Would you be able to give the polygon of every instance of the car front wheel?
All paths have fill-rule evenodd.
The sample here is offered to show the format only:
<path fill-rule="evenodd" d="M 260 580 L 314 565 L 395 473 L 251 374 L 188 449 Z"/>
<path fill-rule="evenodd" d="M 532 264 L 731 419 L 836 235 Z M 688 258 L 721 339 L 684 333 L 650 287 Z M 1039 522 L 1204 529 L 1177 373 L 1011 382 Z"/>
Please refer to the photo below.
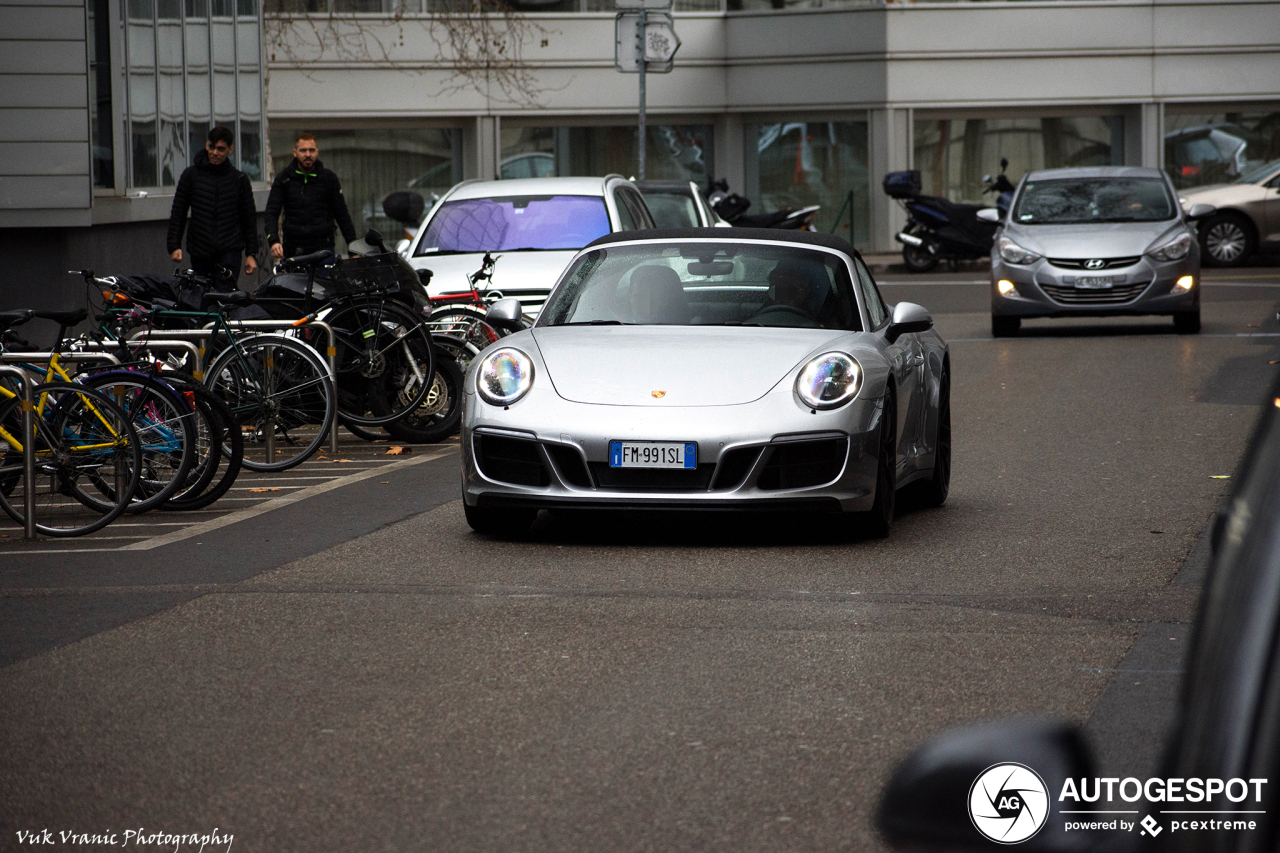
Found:
<path fill-rule="evenodd" d="M 1200 225 L 1202 252 L 1204 259 L 1210 264 L 1216 266 L 1231 267 L 1240 266 L 1254 251 L 1256 247 L 1252 224 L 1246 216 L 1228 211 L 1213 216 Z"/>

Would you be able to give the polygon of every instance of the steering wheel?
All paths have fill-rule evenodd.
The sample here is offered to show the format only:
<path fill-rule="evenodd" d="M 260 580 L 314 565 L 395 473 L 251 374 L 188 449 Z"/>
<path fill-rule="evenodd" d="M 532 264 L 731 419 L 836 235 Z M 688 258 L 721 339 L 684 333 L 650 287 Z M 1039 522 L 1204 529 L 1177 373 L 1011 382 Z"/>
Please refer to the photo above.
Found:
<path fill-rule="evenodd" d="M 782 303 L 778 303 L 767 306 L 756 312 L 750 319 L 754 320 L 763 316 L 771 314 L 788 314 L 799 317 L 813 324 L 814 328 L 821 326 L 816 318 L 803 309 L 790 305 Z"/>

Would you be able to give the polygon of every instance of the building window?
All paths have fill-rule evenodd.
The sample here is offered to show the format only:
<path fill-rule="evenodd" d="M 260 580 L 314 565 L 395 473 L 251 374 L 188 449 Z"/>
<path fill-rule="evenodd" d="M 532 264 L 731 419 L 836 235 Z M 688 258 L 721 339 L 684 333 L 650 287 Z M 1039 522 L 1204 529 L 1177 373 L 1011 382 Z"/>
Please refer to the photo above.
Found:
<path fill-rule="evenodd" d="M 856 245 L 865 245 L 870 237 L 868 182 L 868 122 L 864 120 L 815 122 L 797 121 L 745 125 L 745 195 L 752 203 L 749 213 L 767 213 L 784 209 L 821 205 L 814 223 L 818 230 L 844 236 Z"/>
<path fill-rule="evenodd" d="M 254 180 L 263 180 L 261 21 L 256 0 L 123 0 L 126 29 L 126 74 L 128 165 L 127 184 L 131 187 L 172 187 L 203 145 L 209 130 L 215 123 L 229 127 L 238 141 L 232 162 Z"/>
<path fill-rule="evenodd" d="M 108 0 L 89 0 L 87 7 L 89 18 L 89 98 L 93 177 L 94 187 L 113 188 L 115 184 L 112 96 L 111 53 L 110 49 L 111 25 Z"/>
<path fill-rule="evenodd" d="M 1233 181 L 1257 166 L 1280 158 L 1280 104 L 1249 105 L 1243 109 L 1237 106 L 1221 110 L 1202 106 L 1166 106 L 1164 122 L 1164 156 L 1165 168 L 1177 188 L 1186 188 Z"/>
<path fill-rule="evenodd" d="M 999 173 L 1002 156 L 1010 162 L 1006 173 L 1014 184 L 1026 172 L 1041 169 L 1080 166 L 1123 165 L 1125 161 L 1123 116 L 1074 116 L 1051 118 L 1016 118 L 949 120 L 915 120 L 914 125 L 914 165 L 922 174 L 923 193 L 957 201 L 994 204 L 994 198 L 983 195 L 985 175 Z"/>
<path fill-rule="evenodd" d="M 633 177 L 638 169 L 638 128 L 632 125 L 585 127 L 503 127 L 501 133 L 501 154 L 500 177 L 507 178 L 553 176 L 591 176 L 615 173 Z M 646 178 L 653 180 L 692 180 L 705 187 L 714 172 L 712 166 L 712 127 L 708 125 L 650 125 L 646 125 Z"/>
<path fill-rule="evenodd" d="M 429 207 L 452 186 L 462 180 L 463 151 L 461 130 L 454 128 L 400 128 L 396 129 L 340 129 L 315 131 L 320 162 L 337 174 L 358 236 L 370 227 L 375 228 L 392 244 L 402 236 L 405 225 L 387 217 L 382 208 L 382 201 L 389 193 L 399 190 L 414 190 L 423 195 Z M 290 166 L 297 127 L 287 128 L 273 124 L 270 133 L 272 165 L 277 173 Z"/>

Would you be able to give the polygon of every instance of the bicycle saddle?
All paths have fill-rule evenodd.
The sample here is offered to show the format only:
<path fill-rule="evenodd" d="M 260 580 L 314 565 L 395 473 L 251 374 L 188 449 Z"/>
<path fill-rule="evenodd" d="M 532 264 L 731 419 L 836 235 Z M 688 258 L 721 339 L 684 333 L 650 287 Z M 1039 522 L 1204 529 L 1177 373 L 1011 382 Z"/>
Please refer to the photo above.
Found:
<path fill-rule="evenodd" d="M 14 326 L 20 325 L 30 320 L 34 315 L 33 311 L 29 309 L 19 309 L 0 312 L 0 329 L 5 329 Z"/>
<path fill-rule="evenodd" d="M 48 311 L 36 310 L 31 312 L 32 316 L 42 319 L 53 321 L 66 326 L 71 326 L 83 321 L 88 317 L 88 309 L 84 308 L 61 311 Z"/>
<path fill-rule="evenodd" d="M 205 303 L 214 302 L 226 305 L 242 305 L 247 304 L 253 300 L 249 293 L 242 291 L 237 290 L 226 292 L 211 291 L 204 294 Z"/>
<path fill-rule="evenodd" d="M 321 250 L 308 254 L 287 259 L 287 263 L 303 266 L 307 266 L 316 265 L 324 261 L 334 257 L 334 253 L 328 250 Z"/>

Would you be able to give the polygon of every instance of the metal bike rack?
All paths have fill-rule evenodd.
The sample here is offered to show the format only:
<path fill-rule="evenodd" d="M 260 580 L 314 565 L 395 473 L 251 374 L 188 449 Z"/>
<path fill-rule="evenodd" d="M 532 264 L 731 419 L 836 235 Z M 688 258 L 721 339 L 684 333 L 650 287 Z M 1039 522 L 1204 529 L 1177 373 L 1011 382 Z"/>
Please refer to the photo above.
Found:
<path fill-rule="evenodd" d="M 22 414 L 21 423 L 23 451 L 24 503 L 24 538 L 30 540 L 37 539 L 34 490 L 35 482 L 35 432 L 33 394 L 31 377 L 22 369 L 6 365 L 0 365 L 0 376 L 9 376 L 19 380 L 22 387 L 21 402 Z"/>
<path fill-rule="evenodd" d="M 136 346 L 148 350 L 171 351 L 180 351 L 190 356 L 195 366 L 194 374 L 198 380 L 202 375 L 201 350 L 192 341 L 163 339 L 144 339 L 137 341 Z M 87 341 L 76 344 L 84 349 L 78 351 L 95 353 L 104 352 L 110 347 L 115 348 L 127 346 L 129 342 L 111 344 L 95 341 Z"/>
<path fill-rule="evenodd" d="M 65 353 L 45 352 L 31 352 L 13 353 L 0 353 L 0 363 L 7 364 L 13 363 L 46 362 L 56 358 L 60 361 L 71 362 L 97 362 L 104 361 L 114 364 L 119 364 L 120 360 L 112 354 L 104 352 L 69 352 Z"/>
<path fill-rule="evenodd" d="M 336 410 L 336 339 L 334 331 L 327 323 L 318 320 L 300 324 L 295 321 L 279 320 L 229 320 L 224 323 L 230 329 L 288 330 L 298 328 L 318 328 L 326 334 L 328 341 L 326 356 L 330 373 L 330 381 L 334 384 L 335 404 L 335 421 L 330 430 L 329 451 L 334 454 L 338 454 L 338 444 Z M 198 330 L 164 330 L 165 343 L 169 343 L 169 339 L 189 339 L 204 342 L 223 332 L 216 323 L 209 323 Z M 204 359 L 208 345 L 196 349 L 197 378 L 203 381 Z M 129 336 L 128 342 L 145 341 L 151 332 L 144 330 Z M 274 429 L 268 431 L 268 460 L 273 459 L 274 441 Z"/>

